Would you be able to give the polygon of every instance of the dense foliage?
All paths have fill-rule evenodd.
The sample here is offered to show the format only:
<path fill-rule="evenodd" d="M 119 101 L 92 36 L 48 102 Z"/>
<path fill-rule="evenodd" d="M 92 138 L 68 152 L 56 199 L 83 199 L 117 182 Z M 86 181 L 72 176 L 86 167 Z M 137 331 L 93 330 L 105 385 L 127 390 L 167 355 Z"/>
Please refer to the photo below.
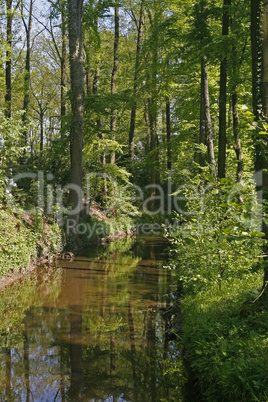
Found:
<path fill-rule="evenodd" d="M 209 400 L 243 400 L 250 395 L 251 400 L 267 400 L 265 392 L 267 365 L 260 355 L 267 354 L 266 318 L 268 280 L 267 253 L 268 228 L 266 214 L 268 194 L 267 188 L 268 80 L 268 56 L 266 40 L 268 33 L 268 6 L 264 1 L 220 0 L 183 1 L 163 0 L 140 0 L 113 2 L 109 0 L 50 0 L 39 3 L 33 0 L 0 0 L 1 23 L 0 29 L 0 200 L 2 207 L 0 270 L 4 271 L 15 264 L 25 265 L 37 249 L 31 245 L 41 240 L 27 227 L 20 232 L 20 219 L 8 213 L 10 205 L 34 211 L 30 219 L 38 225 L 44 222 L 39 215 L 45 215 L 65 228 L 70 245 L 98 237 L 97 229 L 106 235 L 113 231 L 129 231 L 134 217 L 146 215 L 147 227 L 141 225 L 141 232 L 150 231 L 154 223 L 164 222 L 173 243 L 171 265 L 175 273 L 175 280 L 184 298 L 182 306 L 185 319 L 183 334 L 192 364 L 202 379 L 200 383 Z M 107 221 L 100 228 L 90 209 L 93 203 L 104 210 Z M 16 261 L 7 261 L 5 253 L 12 248 Z M 245 359 L 247 348 L 250 352 L 249 360 Z M 235 349 L 242 354 L 232 356 Z M 217 394 L 216 385 L 222 388 Z M 252 346 L 256 337 L 256 349 Z"/>
<path fill-rule="evenodd" d="M 25 214 L 25 211 L 17 211 L 15 213 L 3 208 L 0 211 L 0 277 L 8 273 L 17 273 L 28 267 L 37 257 L 46 256 L 60 252 L 62 248 L 62 235 L 58 226 L 54 224 L 49 224 L 40 217 L 42 216 Z"/>

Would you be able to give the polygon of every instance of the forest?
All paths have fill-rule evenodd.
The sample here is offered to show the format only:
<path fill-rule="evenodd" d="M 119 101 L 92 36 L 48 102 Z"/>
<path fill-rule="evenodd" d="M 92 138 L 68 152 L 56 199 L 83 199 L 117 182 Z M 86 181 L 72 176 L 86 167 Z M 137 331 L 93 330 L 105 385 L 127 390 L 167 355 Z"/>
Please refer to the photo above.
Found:
<path fill-rule="evenodd" d="M 196 380 L 196 394 L 208 401 L 264 401 L 268 399 L 268 315 L 267 311 L 268 257 L 267 207 L 268 203 L 268 4 L 262 0 L 120 0 L 0 0 L 0 222 L 0 277 L 27 266 L 31 259 L 66 249 L 70 252 L 102 237 L 133 234 L 165 236 L 169 243 L 169 257 L 165 264 L 172 276 L 183 324 L 178 336 L 187 351 L 187 362 Z"/>

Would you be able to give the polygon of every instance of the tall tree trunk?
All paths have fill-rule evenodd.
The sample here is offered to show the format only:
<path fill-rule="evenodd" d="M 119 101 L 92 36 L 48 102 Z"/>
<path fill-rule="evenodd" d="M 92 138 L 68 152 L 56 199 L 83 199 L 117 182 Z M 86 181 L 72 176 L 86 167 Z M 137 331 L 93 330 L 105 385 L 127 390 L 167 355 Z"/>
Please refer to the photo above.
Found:
<path fill-rule="evenodd" d="M 171 111 L 170 100 L 167 96 L 166 99 L 166 123 L 167 141 L 167 167 L 168 171 L 171 171 L 172 163 L 171 143 Z"/>
<path fill-rule="evenodd" d="M 149 100 L 146 102 L 145 100 L 144 107 L 144 118 L 146 125 L 147 131 L 146 135 L 145 148 L 145 154 L 147 155 L 150 151 L 150 130 L 149 113 Z"/>
<path fill-rule="evenodd" d="M 64 124 L 64 118 L 66 115 L 66 81 L 67 59 L 67 23 L 66 8 L 65 1 L 61 0 L 61 5 L 62 27 L 61 26 L 62 33 L 62 42 L 61 63 L 61 132 L 63 136 Z"/>
<path fill-rule="evenodd" d="M 92 88 L 93 95 L 96 95 L 98 91 L 98 86 L 100 74 L 100 63 L 98 63 L 97 66 L 97 68 L 94 75 L 93 82 L 93 90 Z M 105 138 L 104 134 L 101 131 L 101 121 L 100 117 L 98 117 L 96 122 L 98 133 L 98 137 L 102 140 L 106 139 Z M 107 191 L 108 193 L 107 186 L 107 182 L 106 177 L 104 177 L 103 190 L 103 196 L 106 201 L 107 197 Z M 106 164 L 106 153 L 104 149 L 101 156 L 101 161 L 103 168 Z"/>
<path fill-rule="evenodd" d="M 154 199 L 156 192 L 155 186 L 157 182 L 157 172 L 158 168 L 157 163 L 157 157 L 156 150 L 158 141 L 157 140 L 157 106 L 155 96 L 152 96 L 148 101 L 148 115 L 149 119 L 150 139 L 150 151 L 152 155 L 151 158 L 151 179 L 150 198 L 151 198 L 150 207 L 152 212 L 155 208 L 155 204 Z"/>
<path fill-rule="evenodd" d="M 70 65 L 72 113 L 71 132 L 70 144 L 71 160 L 71 183 L 76 186 L 77 191 L 71 190 L 70 193 L 70 203 L 76 208 L 82 210 L 82 158 L 83 136 L 84 114 L 84 86 L 82 48 L 82 14 L 83 0 L 68 0 L 69 43 Z M 78 221 L 80 213 L 78 213 L 73 217 Z M 79 194 L 79 188 L 81 192 Z"/>
<path fill-rule="evenodd" d="M 268 119 L 268 3 L 267 0 L 263 1 L 262 22 L 262 63 L 261 86 L 261 90 L 262 110 L 263 114 L 265 117 L 267 121 Z"/>
<path fill-rule="evenodd" d="M 93 95 L 96 95 L 98 92 L 98 86 L 100 75 L 100 63 L 98 63 L 97 66 L 97 68 L 94 75 L 93 82 L 93 86 L 92 91 Z M 100 117 L 98 117 L 96 123 L 98 131 L 98 137 L 102 139 L 104 139 L 104 134 L 101 133 L 101 121 Z M 106 163 L 106 157 L 104 152 L 102 160 L 104 166 Z"/>
<path fill-rule="evenodd" d="M 94 80 L 92 86 L 92 75 L 90 71 L 90 56 L 89 51 L 85 45 L 84 44 L 85 60 L 85 68 L 86 86 L 86 93 L 87 95 L 91 95 L 93 93 L 92 91 L 92 87 L 94 87 Z M 95 76 L 94 77 L 95 79 Z"/>
<path fill-rule="evenodd" d="M 111 80 L 111 93 L 112 95 L 116 94 L 117 86 L 117 78 L 119 66 L 119 7 L 115 5 L 114 9 L 115 15 L 115 21 L 114 42 L 114 62 Z M 117 109 L 112 107 L 111 126 L 110 124 L 111 131 L 113 134 L 113 139 L 115 140 L 116 125 L 117 115 Z M 113 151 L 111 155 L 111 164 L 115 164 L 115 152 Z"/>
<path fill-rule="evenodd" d="M 225 55 L 220 66 L 220 86 L 219 109 L 219 141 L 218 164 L 218 174 L 219 178 L 225 178 L 226 160 L 226 98 L 227 76 L 227 59 Z M 229 33 L 229 16 L 230 10 L 231 0 L 224 0 L 223 5 L 222 35 L 223 36 L 227 36 Z"/>
<path fill-rule="evenodd" d="M 205 80 L 205 75 L 206 71 L 204 67 L 204 60 L 202 57 L 201 64 L 201 84 L 200 105 L 200 121 L 199 140 L 199 144 L 206 144 L 206 123 L 205 104 L 205 88 L 204 84 Z M 199 155 L 199 163 L 200 167 L 204 167 L 205 165 L 205 157 L 204 153 L 200 152 Z M 200 174 L 202 171 L 202 169 L 200 169 Z"/>
<path fill-rule="evenodd" d="M 252 95 L 253 111 L 254 115 L 257 120 L 260 118 L 261 104 L 261 93 L 260 89 L 261 87 L 260 83 L 261 79 L 261 53 L 261 31 L 260 27 L 261 21 L 261 4 L 262 0 L 251 0 L 251 43 L 252 65 Z"/>
<path fill-rule="evenodd" d="M 252 87 L 253 111 L 256 119 L 263 118 L 268 121 L 268 53 L 267 49 L 268 43 L 268 4 L 266 0 L 251 0 L 251 38 L 252 60 Z M 268 176 L 264 169 L 267 169 L 267 160 L 266 156 L 267 142 L 264 147 L 260 142 L 257 134 L 256 133 L 255 146 L 256 153 L 255 160 L 255 167 L 258 171 L 262 170 L 262 182 L 260 186 L 263 192 L 263 216 L 267 215 L 267 209 L 266 205 L 268 198 L 267 190 L 268 184 Z M 263 248 L 265 257 L 264 258 L 265 263 L 264 265 L 263 288 L 267 290 L 263 294 L 267 297 L 268 293 L 267 289 L 268 277 L 268 246 L 266 243 Z M 268 241 L 268 227 L 263 218 L 262 223 L 262 231 L 265 235 L 265 240 Z"/>
<path fill-rule="evenodd" d="M 140 55 L 142 47 L 143 32 L 144 22 L 144 0 L 142 0 L 141 3 L 139 22 L 138 31 L 137 47 L 136 54 L 135 72 L 134 77 L 134 88 L 133 92 L 134 98 L 133 104 L 131 112 L 131 117 L 129 133 L 129 148 L 130 160 L 133 161 L 134 159 L 134 139 L 136 119 L 137 102 L 138 88 L 139 69 L 140 65 Z"/>
<path fill-rule="evenodd" d="M 33 4 L 33 0 L 31 0 L 30 3 L 29 15 L 28 20 L 28 25 L 26 22 L 23 16 L 23 22 L 26 34 L 26 55 L 24 75 L 24 92 L 23 111 L 22 120 L 24 127 L 26 123 L 28 118 L 28 113 L 30 98 L 30 73 L 31 51 L 31 32 L 32 24 Z M 24 132 L 24 142 L 26 146 L 27 144 L 27 130 L 25 127 Z M 22 7 L 22 13 L 23 11 L 23 5 Z"/>
<path fill-rule="evenodd" d="M 148 101 L 148 110 L 150 133 L 150 168 L 151 178 L 150 199 L 151 197 L 150 205 L 151 211 L 155 211 L 155 202 L 156 186 L 159 175 L 159 155 L 157 150 L 158 142 L 157 126 L 158 104 L 158 76 L 157 78 L 158 70 L 158 34 L 157 30 L 158 22 L 159 22 L 157 17 L 154 22 L 149 15 L 152 30 L 155 34 L 154 43 L 152 47 L 152 56 L 151 69 L 150 67 L 148 78 L 151 95 Z"/>
<path fill-rule="evenodd" d="M 233 129 L 235 144 L 234 142 L 234 147 L 237 159 L 237 179 L 240 183 L 242 181 L 243 173 L 243 157 L 241 144 L 240 135 L 239 125 L 238 104 L 238 100 L 237 93 L 235 90 L 232 95 L 232 103 L 233 123 Z"/>
<path fill-rule="evenodd" d="M 262 112 L 262 116 L 268 123 L 268 47 L 268 4 L 267 0 L 263 0 L 262 3 L 261 29 L 262 35 L 262 46 L 261 51 L 262 57 L 261 70 L 262 68 L 261 77 L 261 90 Z M 263 186 L 264 212 L 267 216 L 267 208 L 266 204 L 268 200 L 268 194 L 267 190 L 268 184 L 268 174 L 264 170 L 263 177 Z M 268 281 L 268 257 L 266 257 L 266 264 L 264 268 L 263 289 L 266 289 L 265 295 L 268 296 L 268 289 L 267 285 Z M 263 151 L 261 158 L 262 165 L 262 169 L 267 169 L 268 164 L 267 161 L 267 140 L 266 141 L 265 148 Z M 262 230 L 265 234 L 265 238 L 268 242 L 268 226 L 263 219 Z M 265 254 L 268 255 L 268 244 L 265 247 Z"/>
<path fill-rule="evenodd" d="M 12 65 L 11 61 L 12 49 L 12 18 L 13 20 L 12 11 L 12 0 L 6 0 L 6 12 L 7 16 L 6 31 L 6 42 L 7 40 L 6 49 L 6 65 L 5 78 L 6 82 L 5 101 L 5 114 L 7 118 L 11 118 L 11 102 L 12 92 L 11 73 Z"/>
<path fill-rule="evenodd" d="M 207 67 L 206 56 L 204 56 L 201 63 L 201 76 L 203 76 L 203 91 L 204 91 L 203 95 L 204 107 L 203 105 L 204 111 L 205 127 L 206 137 L 205 139 L 207 143 L 208 151 L 208 157 L 209 163 L 211 167 L 211 171 L 214 177 L 216 177 L 216 167 L 214 151 L 213 135 L 211 121 L 210 111 L 209 88 L 208 80 Z"/>
<path fill-rule="evenodd" d="M 40 110 L 40 152 L 44 151 L 43 150 L 44 140 L 44 111 L 41 107 Z"/>

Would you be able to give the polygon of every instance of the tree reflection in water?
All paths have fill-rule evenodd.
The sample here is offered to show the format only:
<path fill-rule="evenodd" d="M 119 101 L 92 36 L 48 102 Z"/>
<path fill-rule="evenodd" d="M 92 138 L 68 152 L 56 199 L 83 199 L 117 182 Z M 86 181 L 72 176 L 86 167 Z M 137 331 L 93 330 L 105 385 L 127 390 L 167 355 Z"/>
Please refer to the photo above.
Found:
<path fill-rule="evenodd" d="M 168 343 L 165 333 L 165 325 L 159 309 L 166 306 L 170 280 L 168 272 L 157 265 L 163 257 L 163 243 L 159 241 L 136 241 L 128 239 L 124 244 L 121 240 L 121 247 L 115 244 L 91 251 L 72 262 L 61 260 L 57 268 L 32 279 L 32 284 L 26 285 L 27 295 L 23 295 L 24 285 L 9 290 L 4 296 L 12 299 L 12 292 L 17 292 L 21 295 L 14 304 L 14 316 L 19 314 L 20 320 L 14 318 L 11 334 L 3 328 L 1 340 L 2 346 L 0 392 L 2 400 L 90 401 L 183 401 L 181 390 L 184 380 L 182 363 L 179 352 L 173 344 Z"/>

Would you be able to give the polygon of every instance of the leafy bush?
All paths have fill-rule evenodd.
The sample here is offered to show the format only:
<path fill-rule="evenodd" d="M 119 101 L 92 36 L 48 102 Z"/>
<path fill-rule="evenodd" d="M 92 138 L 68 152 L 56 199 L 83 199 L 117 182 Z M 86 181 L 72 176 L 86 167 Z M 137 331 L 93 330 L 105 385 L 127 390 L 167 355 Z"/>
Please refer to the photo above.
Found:
<path fill-rule="evenodd" d="M 22 155 L 23 149 L 20 145 L 20 141 L 22 134 L 21 116 L 21 112 L 15 113 L 12 119 L 6 118 L 4 109 L 0 108 L 0 199 L 4 200 L 6 196 L 6 191 L 7 179 L 11 172 L 11 166 L 17 163 L 17 159 Z"/>
<path fill-rule="evenodd" d="M 173 269 L 174 278 L 183 296 L 180 305 L 183 320 L 181 337 L 186 349 L 191 368 L 196 376 L 202 393 L 207 401 L 265 401 L 268 397 L 268 346 L 267 337 L 268 325 L 267 300 L 259 298 L 263 273 L 260 269 L 259 257 L 264 240 L 260 231 L 260 213 L 254 186 L 250 183 L 236 185 L 224 178 L 220 184 L 212 183 L 205 187 L 202 181 L 202 177 L 198 177 L 184 192 L 187 208 L 186 214 L 179 217 L 181 224 L 167 234 L 173 243 L 172 256 L 169 267 Z"/>
<path fill-rule="evenodd" d="M 2 208 L 0 211 L 0 277 L 10 272 L 18 272 L 28 267 L 31 261 L 38 256 L 51 254 L 60 251 L 62 247 L 62 237 L 60 229 L 57 225 L 49 225 L 38 215 L 28 215 L 21 212 L 12 213 L 6 209 Z"/>
<path fill-rule="evenodd" d="M 260 248 L 263 243 L 262 236 L 264 235 L 260 232 L 261 222 L 254 186 L 250 183 L 238 186 L 226 179 L 221 180 L 221 184 L 212 183 L 204 187 L 200 177 L 183 190 L 187 208 L 185 216 L 176 215 L 181 224 L 176 226 L 176 230 L 167 231 L 167 236 L 171 238 L 173 245 L 172 254 L 173 258 L 170 267 L 176 268 L 176 280 L 181 288 L 188 292 L 197 292 L 204 289 L 209 285 L 218 283 L 221 289 L 225 280 L 236 277 L 241 278 L 245 275 L 251 275 L 253 264 L 257 264 L 260 253 Z"/>

